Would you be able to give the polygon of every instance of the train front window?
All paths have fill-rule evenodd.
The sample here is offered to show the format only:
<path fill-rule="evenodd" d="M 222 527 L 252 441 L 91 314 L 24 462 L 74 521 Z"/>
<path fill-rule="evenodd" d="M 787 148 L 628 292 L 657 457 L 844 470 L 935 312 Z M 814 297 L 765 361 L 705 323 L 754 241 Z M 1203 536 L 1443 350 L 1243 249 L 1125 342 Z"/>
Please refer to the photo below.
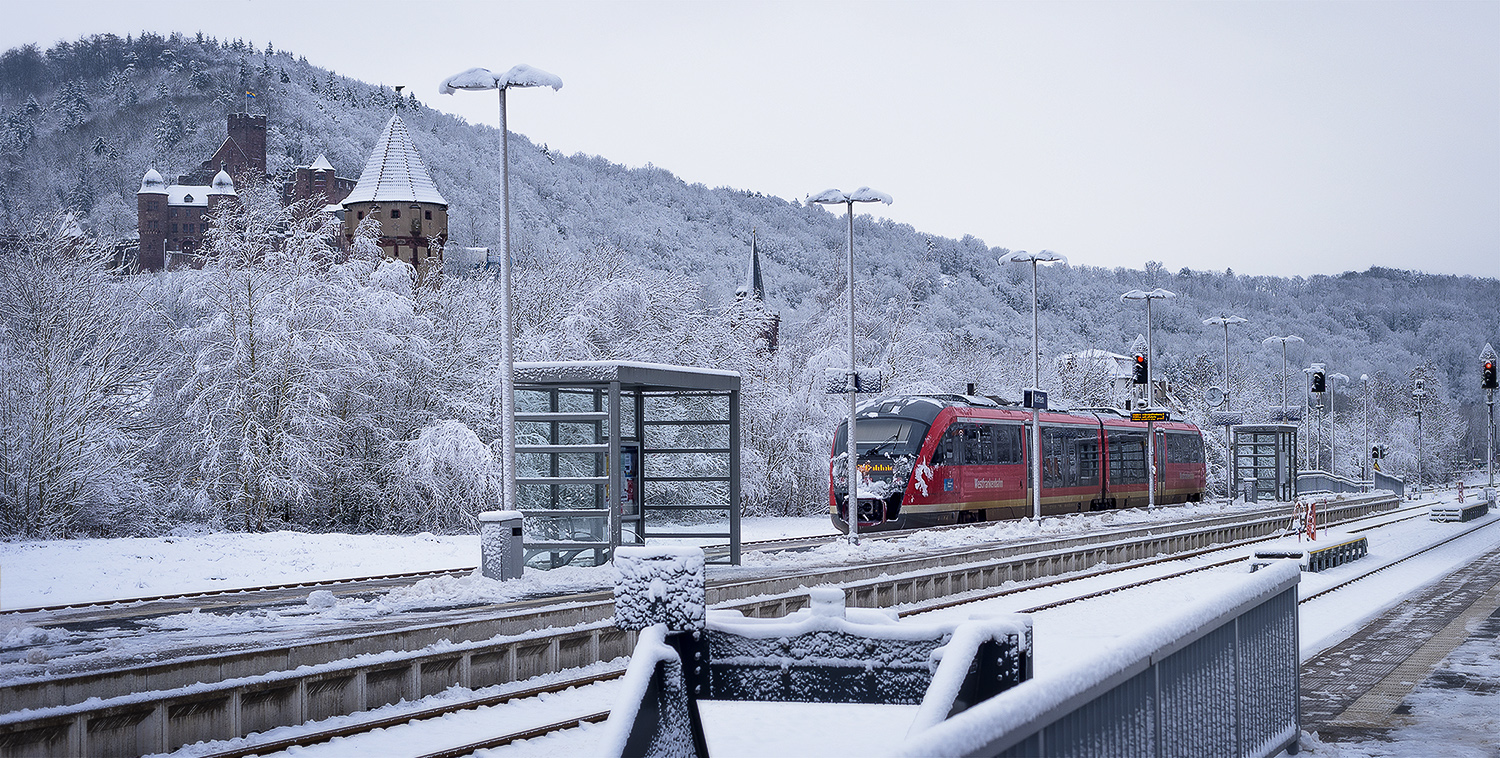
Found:
<path fill-rule="evenodd" d="M 893 418 L 857 419 L 858 452 L 861 456 L 875 454 L 891 457 L 916 454 L 926 433 L 926 425 L 912 420 Z M 840 425 L 835 442 L 834 455 L 840 455 L 846 450 L 847 424 Z"/>

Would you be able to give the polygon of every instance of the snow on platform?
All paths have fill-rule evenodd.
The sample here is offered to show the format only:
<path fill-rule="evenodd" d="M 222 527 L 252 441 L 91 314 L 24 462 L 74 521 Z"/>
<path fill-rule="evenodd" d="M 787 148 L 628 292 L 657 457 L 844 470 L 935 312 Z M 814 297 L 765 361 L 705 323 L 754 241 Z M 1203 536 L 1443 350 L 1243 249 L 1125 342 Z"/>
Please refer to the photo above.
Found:
<path fill-rule="evenodd" d="M 767 756 L 817 756 L 821 758 L 862 758 L 884 754 L 905 739 L 907 730 L 919 709 L 918 705 L 887 705 L 787 702 L 721 701 L 699 700 L 699 707 L 710 755 L 714 758 L 763 758 Z"/>

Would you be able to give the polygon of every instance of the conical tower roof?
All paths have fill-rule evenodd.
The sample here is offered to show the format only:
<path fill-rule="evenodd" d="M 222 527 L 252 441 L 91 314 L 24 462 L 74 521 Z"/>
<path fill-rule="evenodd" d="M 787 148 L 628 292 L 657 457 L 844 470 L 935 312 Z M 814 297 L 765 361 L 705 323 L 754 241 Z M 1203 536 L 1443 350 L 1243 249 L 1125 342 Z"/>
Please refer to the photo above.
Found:
<path fill-rule="evenodd" d="M 753 296 L 757 301 L 765 302 L 765 291 L 758 249 L 757 238 L 754 231 L 752 231 L 752 247 L 745 282 L 735 292 L 740 297 L 746 297 Z"/>
<path fill-rule="evenodd" d="M 378 140 L 354 189 L 343 201 L 345 205 L 361 202 L 415 202 L 447 205 L 447 201 L 442 197 L 416 150 L 406 126 L 398 115 L 394 115 Z"/>

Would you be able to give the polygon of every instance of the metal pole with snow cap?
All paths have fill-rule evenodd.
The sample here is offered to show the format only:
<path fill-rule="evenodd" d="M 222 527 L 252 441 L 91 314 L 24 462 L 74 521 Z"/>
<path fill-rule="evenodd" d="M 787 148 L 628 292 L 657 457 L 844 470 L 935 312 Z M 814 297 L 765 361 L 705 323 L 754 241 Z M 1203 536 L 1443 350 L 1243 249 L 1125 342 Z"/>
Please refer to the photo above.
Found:
<path fill-rule="evenodd" d="M 1290 420 L 1287 405 L 1286 371 L 1287 361 L 1287 344 L 1291 342 L 1303 343 L 1303 339 L 1295 335 L 1273 336 L 1265 338 L 1262 342 L 1263 346 L 1277 343 L 1281 345 L 1282 362 L 1281 377 L 1281 409 L 1278 420 L 1285 421 Z"/>
<path fill-rule="evenodd" d="M 1144 291 L 1137 289 L 1126 292 L 1120 296 L 1122 302 L 1144 300 L 1146 304 L 1147 325 L 1146 334 L 1146 400 L 1148 409 L 1154 407 L 1154 387 L 1151 380 L 1151 366 L 1155 363 L 1152 351 L 1152 311 L 1151 304 L 1153 299 L 1171 299 L 1176 297 L 1175 293 L 1161 288 L 1156 288 L 1150 291 Z M 1148 509 L 1154 508 L 1156 498 L 1157 480 L 1154 421 L 1147 421 L 1148 489 Z"/>
<path fill-rule="evenodd" d="M 1230 411 L 1232 402 L 1232 394 L 1229 363 L 1229 326 L 1246 323 L 1247 319 L 1234 315 L 1225 314 L 1220 316 L 1207 318 L 1201 321 L 1206 325 L 1222 325 L 1224 330 L 1224 361 L 1223 365 L 1224 379 L 1223 403 L 1225 412 Z M 1231 476 L 1231 453 L 1230 424 L 1226 423 L 1224 427 L 1225 437 L 1225 475 L 1226 479 L 1225 488 L 1226 499 L 1233 499 Z"/>
<path fill-rule="evenodd" d="M 1037 276 L 1037 263 L 1067 263 L 1067 257 L 1047 250 L 1034 253 L 1016 250 L 997 259 L 999 263 L 1030 263 L 1032 272 L 1033 338 L 1032 352 L 1033 374 L 1032 390 L 1040 391 L 1039 371 L 1039 318 Z M 1041 479 L 1041 453 L 1039 419 L 1040 407 L 1031 399 L 1037 397 L 1037 392 L 1026 393 L 1032 417 L 1031 485 L 1033 505 L 1033 518 L 1040 519 Z"/>
<path fill-rule="evenodd" d="M 829 189 L 806 198 L 809 203 L 846 205 L 848 252 L 848 306 L 849 366 L 847 390 L 849 397 L 849 410 L 846 438 L 846 452 L 849 482 L 846 497 L 848 536 L 850 544 L 858 545 L 859 499 L 859 477 L 858 472 L 856 423 L 858 386 L 856 360 L 853 211 L 854 202 L 880 202 L 890 205 L 893 201 L 889 195 L 866 187 L 862 187 L 849 194 L 836 189 Z"/>
<path fill-rule="evenodd" d="M 562 80 L 553 74 L 521 64 L 500 75 L 483 68 L 473 68 L 452 76 L 442 82 L 439 93 L 450 95 L 459 90 L 497 90 L 499 101 L 499 121 L 502 177 L 502 255 L 500 263 L 502 324 L 501 359 L 502 452 L 503 482 L 500 507 L 502 511 L 517 511 L 515 464 L 514 342 L 514 322 L 512 300 L 512 274 L 508 166 L 508 133 L 506 93 L 509 88 L 548 86 L 558 91 L 562 86 Z"/>
<path fill-rule="evenodd" d="M 1329 442 L 1330 453 L 1329 470 L 1330 474 L 1337 476 L 1335 409 L 1335 388 L 1340 383 L 1349 384 L 1350 379 L 1347 375 L 1340 373 L 1330 373 L 1326 378 L 1329 399 L 1328 408 Z"/>

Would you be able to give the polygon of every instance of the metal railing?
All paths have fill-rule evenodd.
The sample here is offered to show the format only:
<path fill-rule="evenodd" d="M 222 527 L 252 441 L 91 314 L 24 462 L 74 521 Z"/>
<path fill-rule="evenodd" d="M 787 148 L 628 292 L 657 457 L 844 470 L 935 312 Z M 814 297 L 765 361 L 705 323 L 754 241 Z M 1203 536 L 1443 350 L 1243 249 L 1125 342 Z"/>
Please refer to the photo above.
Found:
<path fill-rule="evenodd" d="M 911 756 L 1271 756 L 1284 749 L 1295 750 L 1300 724 L 1297 593 L 1300 570 L 1288 561 L 1242 577 L 1219 602 L 1226 610 L 1209 619 L 1195 617 L 1191 609 L 1125 646 L 1135 649 L 1114 651 L 1096 667 L 1075 668 L 1066 676 L 1048 677 L 1046 672 L 925 730 L 910 735 L 897 754 Z M 1129 660 L 1123 666 L 1103 662 Z"/>

